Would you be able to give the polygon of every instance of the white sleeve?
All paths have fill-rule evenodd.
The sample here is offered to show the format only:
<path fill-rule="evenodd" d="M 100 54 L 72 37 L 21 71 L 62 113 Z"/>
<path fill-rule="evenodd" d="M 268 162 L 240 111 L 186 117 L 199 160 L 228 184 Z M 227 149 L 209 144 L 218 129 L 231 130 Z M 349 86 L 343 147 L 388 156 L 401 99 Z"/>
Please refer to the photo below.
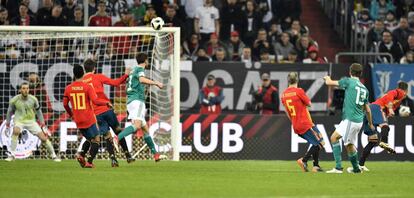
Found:
<path fill-rule="evenodd" d="M 200 12 L 200 8 L 202 7 L 200 7 L 196 9 L 195 14 L 195 18 L 200 19 L 200 14 L 201 16 Z"/>
<path fill-rule="evenodd" d="M 215 9 L 214 13 L 215 11 L 214 15 L 216 20 L 220 18 L 220 16 L 217 8 L 215 8 Z"/>

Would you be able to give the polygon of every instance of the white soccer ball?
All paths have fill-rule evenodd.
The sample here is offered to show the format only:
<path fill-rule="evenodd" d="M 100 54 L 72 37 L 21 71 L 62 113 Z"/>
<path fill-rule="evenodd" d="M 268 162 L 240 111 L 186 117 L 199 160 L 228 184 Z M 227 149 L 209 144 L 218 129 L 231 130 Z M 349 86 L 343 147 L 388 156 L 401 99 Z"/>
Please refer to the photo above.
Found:
<path fill-rule="evenodd" d="M 401 117 L 405 117 L 409 116 L 411 112 L 410 113 L 410 108 L 407 106 L 405 106 L 401 105 L 399 111 L 400 118 Z"/>
<path fill-rule="evenodd" d="M 151 25 L 154 30 L 161 30 L 164 24 L 164 20 L 160 17 L 155 17 L 157 18 L 153 18 L 151 21 Z"/>

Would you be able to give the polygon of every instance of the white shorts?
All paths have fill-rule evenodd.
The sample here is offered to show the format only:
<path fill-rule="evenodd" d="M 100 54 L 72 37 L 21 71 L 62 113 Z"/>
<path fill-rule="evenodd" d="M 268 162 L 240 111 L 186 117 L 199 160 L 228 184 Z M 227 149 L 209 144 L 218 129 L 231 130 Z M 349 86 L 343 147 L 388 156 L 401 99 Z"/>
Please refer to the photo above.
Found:
<path fill-rule="evenodd" d="M 25 129 L 27 130 L 34 135 L 36 135 L 42 132 L 43 132 L 41 128 L 37 122 L 34 122 L 30 123 L 24 123 L 26 124 L 20 123 L 16 123 L 15 122 L 14 127 L 20 128 L 20 131 L 23 131 Z"/>
<path fill-rule="evenodd" d="M 359 123 L 357 123 L 347 120 L 342 120 L 339 125 L 336 129 L 335 131 L 341 135 L 345 146 L 350 144 L 357 145 L 358 134 L 362 128 L 363 122 Z"/>
<path fill-rule="evenodd" d="M 141 101 L 137 100 L 135 100 L 127 104 L 127 109 L 129 116 L 128 114 L 128 119 L 133 120 L 139 120 L 142 122 L 142 126 L 145 126 L 146 124 L 145 116 L 146 112 L 146 110 L 145 103 Z"/>

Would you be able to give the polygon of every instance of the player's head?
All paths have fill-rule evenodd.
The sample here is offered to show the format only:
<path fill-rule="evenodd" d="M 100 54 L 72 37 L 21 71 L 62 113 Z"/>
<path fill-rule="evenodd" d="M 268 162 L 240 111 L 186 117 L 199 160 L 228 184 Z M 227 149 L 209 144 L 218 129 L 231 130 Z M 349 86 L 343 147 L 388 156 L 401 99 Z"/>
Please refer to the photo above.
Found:
<path fill-rule="evenodd" d="M 269 86 L 271 82 L 270 79 L 270 75 L 268 73 L 264 73 L 261 75 L 262 85 L 262 86 L 267 87 Z"/>
<path fill-rule="evenodd" d="M 25 82 L 24 81 L 21 85 L 20 83 L 19 89 L 20 93 L 25 97 L 27 97 L 29 93 L 29 83 Z"/>
<path fill-rule="evenodd" d="M 355 77 L 361 78 L 360 77 L 362 76 L 363 68 L 361 64 L 357 63 L 353 63 L 350 67 L 349 72 L 350 76 Z"/>
<path fill-rule="evenodd" d="M 86 73 L 91 72 L 93 72 L 94 74 L 96 66 L 96 62 L 95 61 L 91 59 L 87 59 L 84 63 L 84 69 Z"/>
<path fill-rule="evenodd" d="M 144 53 L 138 53 L 136 57 L 136 60 L 139 65 L 142 65 L 146 68 L 148 65 L 148 55 Z"/>
<path fill-rule="evenodd" d="M 287 80 L 288 78 L 288 84 L 290 85 L 294 85 L 298 83 L 299 79 L 298 73 L 296 72 L 290 72 L 288 75 Z"/>
<path fill-rule="evenodd" d="M 75 64 L 73 68 L 73 73 L 75 77 L 76 80 L 81 79 L 84 75 L 84 70 L 82 66 L 78 64 Z"/>
<path fill-rule="evenodd" d="M 402 81 L 400 81 L 399 83 L 398 81 L 398 85 L 397 88 L 401 90 L 402 90 L 402 93 L 403 91 L 405 96 L 404 98 L 406 97 L 408 90 L 408 84 L 406 82 Z"/>
<path fill-rule="evenodd" d="M 207 86 L 209 87 L 213 87 L 215 84 L 215 76 L 211 74 L 210 73 L 207 77 Z"/>

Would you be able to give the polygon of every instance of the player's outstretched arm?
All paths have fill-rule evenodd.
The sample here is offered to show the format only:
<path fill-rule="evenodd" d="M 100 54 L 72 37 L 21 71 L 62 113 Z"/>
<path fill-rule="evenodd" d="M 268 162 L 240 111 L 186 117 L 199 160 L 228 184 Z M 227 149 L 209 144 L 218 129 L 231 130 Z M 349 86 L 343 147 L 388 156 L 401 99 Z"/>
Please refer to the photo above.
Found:
<path fill-rule="evenodd" d="M 326 76 L 324 77 L 325 83 L 326 85 L 331 86 L 339 86 L 339 81 L 332 80 L 330 76 Z"/>
<path fill-rule="evenodd" d="M 154 81 L 147 78 L 143 76 L 140 76 L 139 79 L 140 82 L 144 84 L 150 85 L 154 85 L 160 88 L 161 89 L 163 88 L 163 84 L 157 81 Z"/>
<path fill-rule="evenodd" d="M 373 124 L 372 118 L 372 114 L 370 109 L 369 104 L 365 104 L 364 106 L 366 113 L 369 125 L 371 129 L 371 130 L 375 130 L 375 128 Z"/>
<path fill-rule="evenodd" d="M 127 74 L 125 74 L 119 78 L 115 79 L 108 78 L 108 77 L 102 74 L 98 75 L 97 75 L 101 82 L 104 84 L 118 87 L 119 86 L 125 82 L 129 75 Z"/>

